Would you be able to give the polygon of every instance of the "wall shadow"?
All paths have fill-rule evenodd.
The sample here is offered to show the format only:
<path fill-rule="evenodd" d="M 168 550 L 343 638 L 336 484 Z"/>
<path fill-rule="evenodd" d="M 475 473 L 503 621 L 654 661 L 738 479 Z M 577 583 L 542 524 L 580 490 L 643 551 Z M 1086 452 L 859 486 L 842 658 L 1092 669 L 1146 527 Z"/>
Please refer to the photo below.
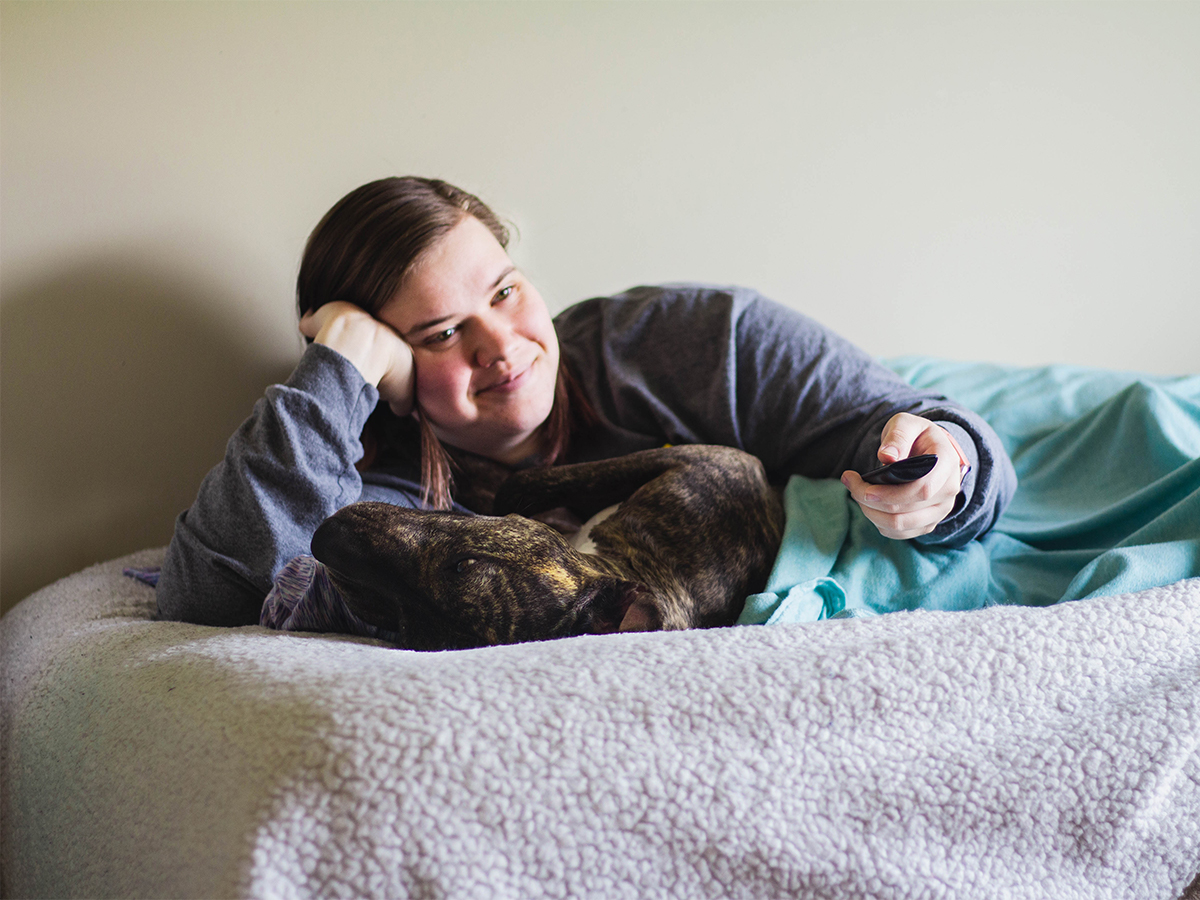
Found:
<path fill-rule="evenodd" d="M 115 256 L 84 262 L 6 292 L 0 310 L 0 611 L 5 611 L 32 591 L 83 566 L 170 541 L 175 516 L 191 502 L 205 473 L 221 458 L 227 440 L 268 384 L 287 378 L 289 367 L 256 350 L 253 336 L 237 334 L 237 325 L 221 320 L 220 311 L 230 309 L 228 291 L 143 262 Z"/>

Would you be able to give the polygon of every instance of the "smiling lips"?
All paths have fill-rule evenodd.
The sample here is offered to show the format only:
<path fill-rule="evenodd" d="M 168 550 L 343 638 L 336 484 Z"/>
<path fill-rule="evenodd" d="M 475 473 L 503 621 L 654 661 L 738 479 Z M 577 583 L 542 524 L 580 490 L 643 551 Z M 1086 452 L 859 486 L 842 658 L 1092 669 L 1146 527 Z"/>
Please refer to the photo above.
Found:
<path fill-rule="evenodd" d="M 487 393 L 511 393 L 523 387 L 528 380 L 534 365 L 533 361 L 529 365 L 513 374 L 508 375 L 476 391 L 476 395 Z"/>

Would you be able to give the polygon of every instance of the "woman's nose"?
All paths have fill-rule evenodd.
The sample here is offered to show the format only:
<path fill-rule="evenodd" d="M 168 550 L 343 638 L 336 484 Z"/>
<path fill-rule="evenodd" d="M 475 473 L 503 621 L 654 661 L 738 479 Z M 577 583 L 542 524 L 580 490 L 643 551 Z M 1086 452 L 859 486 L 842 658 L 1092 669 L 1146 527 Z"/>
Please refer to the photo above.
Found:
<path fill-rule="evenodd" d="M 491 316 L 482 319 L 477 330 L 477 342 L 475 348 L 475 358 L 478 366 L 487 367 L 509 357 L 515 342 L 515 334 L 510 324 L 499 316 Z"/>

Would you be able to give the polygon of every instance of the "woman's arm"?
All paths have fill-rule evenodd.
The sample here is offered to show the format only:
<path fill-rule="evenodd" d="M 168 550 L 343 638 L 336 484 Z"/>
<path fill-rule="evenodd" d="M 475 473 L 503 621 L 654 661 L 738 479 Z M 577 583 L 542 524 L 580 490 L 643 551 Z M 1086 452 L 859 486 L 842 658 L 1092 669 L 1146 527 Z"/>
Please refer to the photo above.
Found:
<path fill-rule="evenodd" d="M 748 435 L 784 471 L 815 477 L 842 477 L 866 515 L 886 537 L 911 538 L 926 545 L 956 547 L 983 535 L 992 527 L 1016 490 L 1016 474 L 998 436 L 980 416 L 942 395 L 912 387 L 872 357 L 812 319 L 756 295 L 745 300 L 738 313 L 737 343 L 740 404 L 738 414 Z M 917 483 L 899 486 L 864 485 L 858 475 L 885 462 L 920 453 L 938 453 L 938 468 Z M 751 390 L 760 398 L 749 402 Z"/>
<path fill-rule="evenodd" d="M 263 599 L 271 587 L 274 574 L 294 556 L 308 553 L 311 535 L 323 519 L 362 494 L 362 483 L 354 463 L 363 456 L 359 436 L 379 394 L 346 357 L 320 344 L 312 344 L 285 384 L 271 386 L 256 404 L 253 413 L 229 440 L 224 459 L 207 475 L 192 506 L 178 517 L 174 536 L 167 551 L 157 592 L 161 618 L 224 626 L 257 624 Z"/>
<path fill-rule="evenodd" d="M 644 436 L 647 441 L 724 444 L 747 450 L 762 459 L 772 480 L 780 483 L 793 473 L 813 478 L 839 478 L 848 470 L 860 473 L 878 465 L 884 427 L 900 412 L 934 422 L 962 448 L 971 468 L 947 515 L 921 542 L 958 547 L 989 529 L 1015 490 L 1015 475 L 997 436 L 979 416 L 939 395 L 915 389 L 858 348 L 811 319 L 746 289 L 672 285 L 634 289 L 618 297 L 592 299 L 568 310 L 555 319 L 566 355 L 611 432 Z M 957 478 L 957 460 L 944 462 Z"/>
<path fill-rule="evenodd" d="M 286 384 L 272 386 L 228 444 L 225 459 L 206 476 L 193 506 L 179 516 L 157 589 L 160 616 L 213 625 L 257 624 L 262 604 L 276 574 L 291 558 L 309 553 L 312 533 L 326 517 L 361 497 L 364 483 L 354 465 L 364 455 L 360 437 L 367 418 L 382 397 L 399 416 L 412 410 L 414 371 L 411 350 L 391 328 L 350 303 L 332 302 L 301 318 L 300 331 L 314 340 Z M 381 498 L 405 504 L 411 496 L 403 487 L 380 485 Z"/>

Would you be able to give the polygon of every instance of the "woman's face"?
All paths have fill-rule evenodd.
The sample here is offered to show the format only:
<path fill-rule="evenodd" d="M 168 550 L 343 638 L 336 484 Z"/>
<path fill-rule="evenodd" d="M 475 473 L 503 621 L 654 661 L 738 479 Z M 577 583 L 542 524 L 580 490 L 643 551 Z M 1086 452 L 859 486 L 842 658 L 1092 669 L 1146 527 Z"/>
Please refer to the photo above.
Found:
<path fill-rule="evenodd" d="M 376 315 L 399 333 L 413 349 L 416 373 L 416 401 L 438 438 L 451 445 L 512 465 L 539 451 L 540 429 L 550 413 L 554 398 L 559 356 L 557 337 L 546 305 L 532 284 L 517 271 L 503 248 L 482 222 L 468 215 L 420 257 L 401 283 L 400 291 Z"/>

